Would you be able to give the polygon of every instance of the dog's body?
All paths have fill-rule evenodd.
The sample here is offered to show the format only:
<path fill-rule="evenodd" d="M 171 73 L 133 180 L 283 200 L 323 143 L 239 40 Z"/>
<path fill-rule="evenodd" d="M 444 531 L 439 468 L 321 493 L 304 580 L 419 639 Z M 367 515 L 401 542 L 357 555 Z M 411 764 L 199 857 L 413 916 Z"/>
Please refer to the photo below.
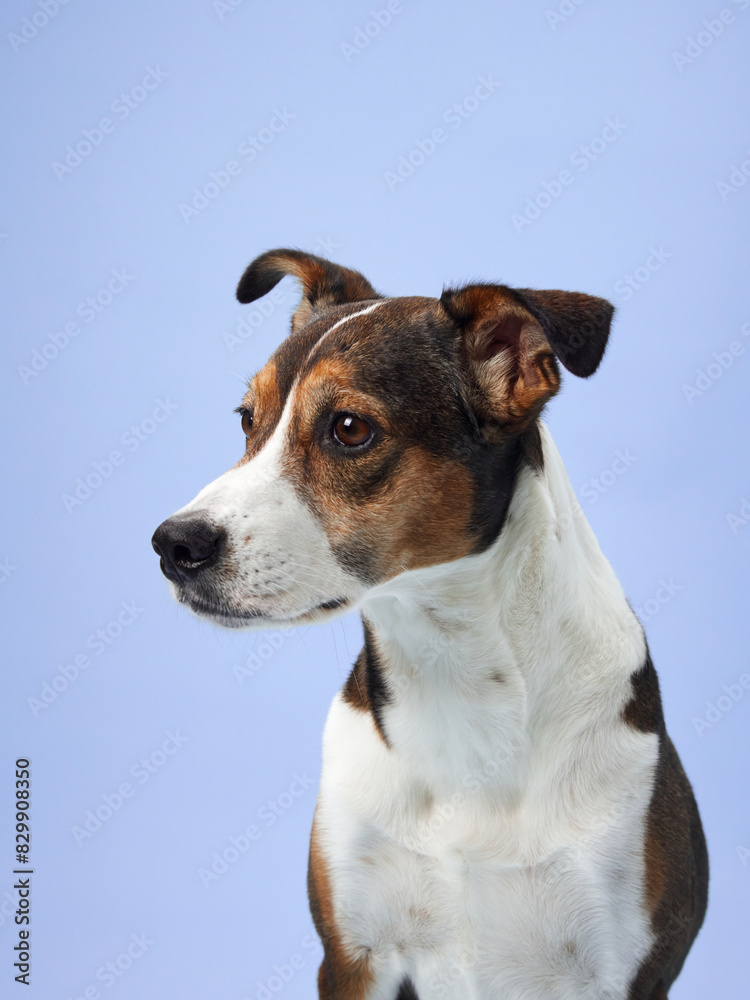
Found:
<path fill-rule="evenodd" d="M 705 844 L 692 791 L 664 728 L 658 685 L 643 632 L 585 519 L 539 413 L 560 382 L 555 356 L 578 376 L 594 372 L 606 345 L 612 307 L 588 296 L 477 285 L 444 294 L 441 299 L 381 299 L 361 275 L 295 251 L 275 251 L 250 265 L 237 292 L 242 302 L 264 295 L 286 272 L 299 276 L 306 294 L 293 322 L 293 334 L 254 380 L 241 408 L 248 448 L 241 462 L 158 529 L 153 541 L 180 600 L 223 625 L 235 626 L 323 620 L 357 604 L 365 624 L 366 646 L 332 707 L 325 732 L 323 772 L 310 852 L 310 906 L 326 952 L 319 979 L 320 997 L 339 1000 L 665 1000 L 704 917 L 707 879 Z"/>

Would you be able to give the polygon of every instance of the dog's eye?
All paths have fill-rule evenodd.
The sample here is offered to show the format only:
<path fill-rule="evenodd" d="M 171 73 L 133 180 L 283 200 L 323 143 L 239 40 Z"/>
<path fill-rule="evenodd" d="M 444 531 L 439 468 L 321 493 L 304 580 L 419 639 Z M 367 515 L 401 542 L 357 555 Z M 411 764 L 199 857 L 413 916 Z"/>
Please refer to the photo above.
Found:
<path fill-rule="evenodd" d="M 251 435 L 253 426 L 253 411 L 249 410 L 241 410 L 241 423 L 243 432 L 248 439 Z"/>
<path fill-rule="evenodd" d="M 333 437 L 339 443 L 347 447 L 355 447 L 365 445 L 372 437 L 372 428 L 364 419 L 352 414 L 341 414 L 335 421 L 333 427 Z"/>

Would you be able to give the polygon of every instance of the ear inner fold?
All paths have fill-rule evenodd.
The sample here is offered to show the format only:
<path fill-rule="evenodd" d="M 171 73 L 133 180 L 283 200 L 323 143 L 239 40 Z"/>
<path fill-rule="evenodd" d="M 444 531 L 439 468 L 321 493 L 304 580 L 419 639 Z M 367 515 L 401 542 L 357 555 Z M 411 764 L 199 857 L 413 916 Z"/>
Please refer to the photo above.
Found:
<path fill-rule="evenodd" d="M 477 400 L 478 410 L 483 417 L 522 429 L 535 419 L 546 402 L 560 387 L 559 371 L 550 347 L 538 323 L 524 310 L 506 306 L 499 317 L 481 323 L 473 330 L 467 331 L 466 342 L 473 379 L 479 391 Z"/>

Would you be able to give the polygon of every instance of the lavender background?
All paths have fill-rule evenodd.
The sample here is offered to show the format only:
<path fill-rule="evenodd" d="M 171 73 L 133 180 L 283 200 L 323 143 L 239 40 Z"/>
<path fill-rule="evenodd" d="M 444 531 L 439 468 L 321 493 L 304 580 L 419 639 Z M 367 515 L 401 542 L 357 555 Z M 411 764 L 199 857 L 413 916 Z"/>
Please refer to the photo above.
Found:
<path fill-rule="evenodd" d="M 748 274 L 750 0 L 711 3 L 514 0 L 500 4 L 291 2 L 10 0 L 2 10 L 3 173 L 0 260 L 5 310 L 2 362 L 4 513 L 0 544 L 0 604 L 4 619 L 0 775 L 0 994 L 54 1000 L 83 997 L 202 1000 L 312 999 L 317 961 L 305 896 L 306 853 L 326 710 L 360 645 L 358 619 L 286 634 L 222 634 L 173 605 L 148 542 L 157 524 L 238 459 L 243 439 L 234 413 L 243 385 L 285 335 L 296 290 L 285 280 L 276 299 L 240 308 L 232 292 L 244 265 L 265 248 L 295 244 L 360 269 L 387 294 L 439 294 L 442 284 L 475 278 L 608 296 L 619 308 L 610 351 L 593 381 L 569 379 L 546 415 L 586 514 L 644 622 L 662 683 L 670 731 L 697 791 L 712 856 L 709 917 L 670 1000 L 746 997 L 750 906 L 749 679 L 747 572 L 750 532 L 747 392 L 750 351 Z M 13 983 L 13 766 L 20 755 L 33 762 L 33 986 Z M 204 874 L 230 848 L 219 878 Z"/>

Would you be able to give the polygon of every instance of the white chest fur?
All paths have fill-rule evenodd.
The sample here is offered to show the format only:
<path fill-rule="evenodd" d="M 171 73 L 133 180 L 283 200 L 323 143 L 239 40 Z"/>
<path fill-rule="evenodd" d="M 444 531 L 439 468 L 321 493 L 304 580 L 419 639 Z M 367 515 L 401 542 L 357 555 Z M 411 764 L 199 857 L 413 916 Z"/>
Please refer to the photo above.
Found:
<path fill-rule="evenodd" d="M 420 999 L 491 1000 L 625 1000 L 629 981 L 652 942 L 644 899 L 644 828 L 657 752 L 657 737 L 631 729 L 620 716 L 631 696 L 630 675 L 642 665 L 646 649 L 641 631 L 574 498 L 555 448 L 544 432 L 545 474 L 523 472 L 501 537 L 487 553 L 444 566 L 406 574 L 370 593 L 362 610 L 373 631 L 378 658 L 391 697 L 381 714 L 387 745 L 368 714 L 336 697 L 326 726 L 323 775 L 316 823 L 319 847 L 328 867 L 336 921 L 351 956 L 369 955 L 375 977 L 369 1000 L 393 1000 L 402 978 L 410 975 Z"/>

